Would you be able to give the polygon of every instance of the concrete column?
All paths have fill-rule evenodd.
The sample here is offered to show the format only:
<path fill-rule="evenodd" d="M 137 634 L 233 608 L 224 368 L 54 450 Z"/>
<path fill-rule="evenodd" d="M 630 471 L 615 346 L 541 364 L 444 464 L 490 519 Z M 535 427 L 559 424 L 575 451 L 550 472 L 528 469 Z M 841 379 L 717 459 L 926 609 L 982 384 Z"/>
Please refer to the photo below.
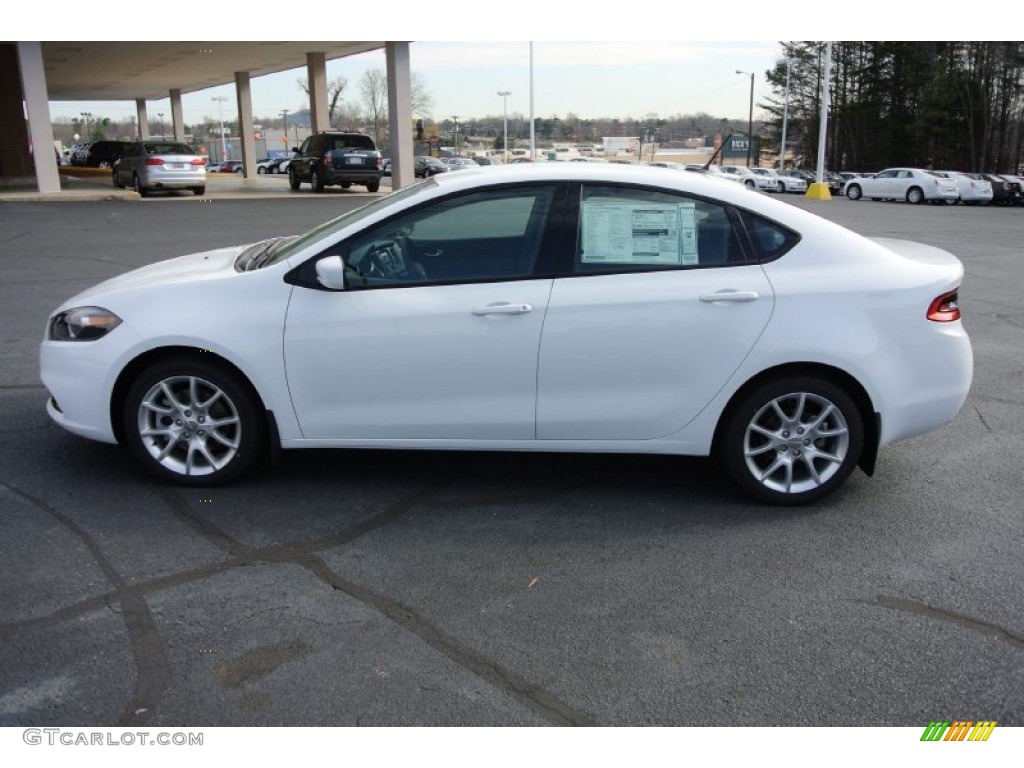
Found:
<path fill-rule="evenodd" d="M 4 139 L 0 143 L 0 186 L 37 183 L 32 156 L 29 150 L 29 138 L 24 109 L 24 96 L 20 73 L 17 43 L 0 43 L 0 137 Z"/>
<path fill-rule="evenodd" d="M 40 42 L 17 42 L 18 56 L 22 87 L 29 122 L 29 137 L 32 143 L 36 179 L 39 192 L 46 193 L 60 192 L 60 183 L 51 120 L 48 103 L 48 96 Z"/>
<path fill-rule="evenodd" d="M 147 108 L 147 103 L 145 99 L 139 98 L 136 101 L 137 120 L 139 128 L 139 136 L 140 140 L 146 140 L 150 138 Z"/>
<path fill-rule="evenodd" d="M 240 129 L 240 137 L 245 178 L 249 179 L 256 178 L 257 174 L 256 165 L 257 158 L 255 152 L 254 125 L 251 98 L 250 76 L 248 72 L 235 72 L 235 79 L 236 91 Z"/>
<path fill-rule="evenodd" d="M 170 89 L 170 96 L 171 110 L 173 129 L 174 140 L 180 142 L 185 142 L 185 134 L 183 118 L 182 99 L 180 89 Z"/>
<path fill-rule="evenodd" d="M 313 133 L 329 130 L 331 128 L 329 120 L 325 54 L 321 52 L 308 52 L 306 56 L 307 64 L 307 77 L 310 94 L 311 127 Z"/>
<path fill-rule="evenodd" d="M 413 135 L 411 101 L 411 74 L 408 42 L 387 42 L 385 51 L 387 75 L 392 189 L 397 190 L 414 182 L 413 153 Z"/>

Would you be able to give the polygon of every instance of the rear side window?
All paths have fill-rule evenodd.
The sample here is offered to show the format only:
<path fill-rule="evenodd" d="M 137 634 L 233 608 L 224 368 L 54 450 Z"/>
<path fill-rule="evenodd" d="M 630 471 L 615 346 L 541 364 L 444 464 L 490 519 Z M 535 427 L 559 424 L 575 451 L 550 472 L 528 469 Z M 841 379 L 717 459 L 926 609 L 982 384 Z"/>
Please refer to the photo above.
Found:
<path fill-rule="evenodd" d="M 584 185 L 580 205 L 575 272 L 582 273 L 715 266 L 746 263 L 752 260 L 744 249 L 728 210 L 720 204 L 683 195 L 647 189 Z"/>
<path fill-rule="evenodd" d="M 373 141 L 368 135 L 349 135 L 332 137 L 332 149 L 350 149 L 375 150 L 375 146 Z"/>
<path fill-rule="evenodd" d="M 741 217 L 759 261 L 768 261 L 778 258 L 793 247 L 801 238 L 793 231 L 763 217 L 748 211 L 740 211 Z"/>

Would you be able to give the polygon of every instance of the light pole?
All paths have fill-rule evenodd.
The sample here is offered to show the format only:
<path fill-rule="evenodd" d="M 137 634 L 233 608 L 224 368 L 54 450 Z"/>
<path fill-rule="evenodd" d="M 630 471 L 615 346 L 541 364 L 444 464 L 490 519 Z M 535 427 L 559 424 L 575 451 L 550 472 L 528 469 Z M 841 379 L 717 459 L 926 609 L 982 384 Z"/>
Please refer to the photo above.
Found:
<path fill-rule="evenodd" d="M 500 91 L 496 93 L 503 98 L 504 131 L 503 147 L 504 157 L 504 161 L 507 165 L 509 159 L 508 152 L 508 129 L 507 106 L 507 97 L 512 93 L 509 91 Z"/>
<path fill-rule="evenodd" d="M 227 101 L 227 97 L 219 96 L 215 96 L 210 99 L 219 103 L 220 126 L 221 144 L 222 144 L 221 153 L 221 158 L 222 162 L 227 161 L 226 152 L 226 145 L 223 118 L 223 103 Z"/>
<path fill-rule="evenodd" d="M 748 120 L 747 151 L 747 167 L 749 168 L 751 164 L 752 140 L 752 117 L 753 103 L 754 81 L 755 76 L 753 72 L 749 72 L 736 70 L 736 74 L 750 75 L 750 94 Z"/>
<path fill-rule="evenodd" d="M 787 58 L 786 63 L 786 79 L 784 101 L 783 121 L 782 124 L 780 154 L 779 169 L 780 173 L 784 171 L 785 167 L 785 156 L 789 98 L 792 58 Z"/>
<path fill-rule="evenodd" d="M 458 116 L 453 114 L 452 118 L 454 122 L 453 135 L 453 139 L 455 152 L 455 156 L 458 157 L 459 155 L 458 140 Z"/>
<path fill-rule="evenodd" d="M 161 140 L 163 140 L 164 136 L 163 121 L 164 113 L 157 113 L 159 120 Z"/>
<path fill-rule="evenodd" d="M 85 129 L 84 134 L 86 142 L 90 140 L 89 127 L 89 120 L 92 116 L 92 112 L 80 112 L 81 116 L 85 119 Z"/>
<path fill-rule="evenodd" d="M 285 109 L 280 112 L 283 118 L 283 139 L 285 146 L 285 150 L 289 149 L 288 148 L 287 121 L 288 109 Z"/>

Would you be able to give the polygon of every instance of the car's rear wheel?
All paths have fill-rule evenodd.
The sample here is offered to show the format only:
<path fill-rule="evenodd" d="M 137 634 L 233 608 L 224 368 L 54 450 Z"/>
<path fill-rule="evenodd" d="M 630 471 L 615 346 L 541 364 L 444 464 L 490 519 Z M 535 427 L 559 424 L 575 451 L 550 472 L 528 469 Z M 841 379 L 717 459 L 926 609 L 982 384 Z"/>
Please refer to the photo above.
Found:
<path fill-rule="evenodd" d="M 289 168 L 288 172 L 288 176 L 289 186 L 292 191 L 298 191 L 301 183 L 297 177 L 293 169 Z"/>
<path fill-rule="evenodd" d="M 133 190 L 138 193 L 140 197 L 144 197 L 148 196 L 148 190 L 142 186 L 138 174 L 133 174 Z"/>
<path fill-rule="evenodd" d="M 265 167 L 258 167 L 257 169 L 257 173 L 260 174 L 266 174 L 267 171 Z"/>
<path fill-rule="evenodd" d="M 922 190 L 917 187 L 911 187 L 906 194 L 906 202 L 910 204 L 919 204 L 923 201 L 924 197 Z"/>
<path fill-rule="evenodd" d="M 118 189 L 123 188 L 123 185 L 120 183 L 116 169 L 112 171 L 112 181 L 114 188 Z"/>
<path fill-rule="evenodd" d="M 367 188 L 368 192 L 373 193 L 378 192 L 380 187 L 380 182 L 379 180 L 367 184 Z"/>
<path fill-rule="evenodd" d="M 313 169 L 311 173 L 311 177 L 310 181 L 313 191 L 317 193 L 323 193 L 325 186 L 324 181 L 317 169 Z"/>
<path fill-rule="evenodd" d="M 205 186 L 201 187 L 196 187 L 192 189 L 194 195 L 199 196 L 203 195 L 205 192 Z"/>
<path fill-rule="evenodd" d="M 860 186 L 856 184 L 852 184 L 847 188 L 846 195 L 850 200 L 856 201 L 862 198 L 862 191 Z"/>
<path fill-rule="evenodd" d="M 844 389 L 826 379 L 810 376 L 787 376 L 763 384 L 744 396 L 731 411 L 719 450 L 720 459 L 742 490 L 758 500 L 781 505 L 795 505 L 813 502 L 830 494 L 844 482 L 859 461 L 864 439 L 863 418 L 854 401 Z"/>
<path fill-rule="evenodd" d="M 265 425 L 260 417 L 255 398 L 244 381 L 222 365 L 188 357 L 175 357 L 156 363 L 142 372 L 129 389 L 122 411 L 122 420 L 127 447 L 147 471 L 158 478 L 189 486 L 213 486 L 234 478 L 249 468 L 256 459 L 265 439 Z"/>
<path fill-rule="evenodd" d="M 747 188 L 753 189 L 755 186 L 755 182 L 751 180 L 746 180 L 744 183 Z"/>

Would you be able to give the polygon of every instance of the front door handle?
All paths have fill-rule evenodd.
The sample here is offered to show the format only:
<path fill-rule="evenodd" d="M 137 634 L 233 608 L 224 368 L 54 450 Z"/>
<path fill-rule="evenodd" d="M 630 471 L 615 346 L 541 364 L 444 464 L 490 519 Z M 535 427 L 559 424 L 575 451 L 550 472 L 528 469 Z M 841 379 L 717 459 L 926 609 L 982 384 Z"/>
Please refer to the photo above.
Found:
<path fill-rule="evenodd" d="M 759 299 L 759 292 L 751 291 L 724 290 L 709 294 L 700 294 L 699 301 L 707 303 L 732 302 L 750 302 Z"/>
<path fill-rule="evenodd" d="M 476 316 L 482 316 L 496 314 L 515 315 L 529 313 L 533 308 L 531 304 L 525 304 L 495 303 L 483 307 L 479 307 L 472 309 L 472 314 Z"/>

